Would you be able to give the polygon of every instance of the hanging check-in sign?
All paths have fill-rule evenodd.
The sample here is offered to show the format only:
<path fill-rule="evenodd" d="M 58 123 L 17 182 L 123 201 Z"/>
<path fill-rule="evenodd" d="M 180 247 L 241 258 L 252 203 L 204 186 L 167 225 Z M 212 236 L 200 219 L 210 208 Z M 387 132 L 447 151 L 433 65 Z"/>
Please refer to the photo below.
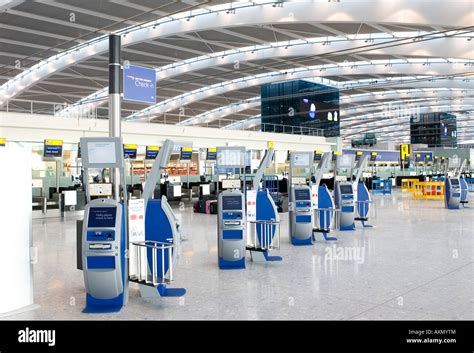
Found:
<path fill-rule="evenodd" d="M 123 71 L 123 99 L 130 101 L 134 101 L 152 104 L 156 104 L 156 74 L 154 69 L 132 65 L 125 63 Z"/>

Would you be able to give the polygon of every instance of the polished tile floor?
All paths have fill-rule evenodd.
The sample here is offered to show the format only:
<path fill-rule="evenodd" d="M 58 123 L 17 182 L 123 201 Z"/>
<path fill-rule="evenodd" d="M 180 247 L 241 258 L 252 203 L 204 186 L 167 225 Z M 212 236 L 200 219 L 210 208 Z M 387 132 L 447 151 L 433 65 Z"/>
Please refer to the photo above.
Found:
<path fill-rule="evenodd" d="M 190 206 L 177 212 L 186 239 L 182 245 L 183 252 L 175 276 L 175 287 L 186 287 L 188 293 L 182 298 L 141 299 L 136 283 L 131 285 L 129 302 L 120 313 L 112 314 L 82 314 L 85 300 L 82 272 L 76 269 L 75 219 L 54 219 L 33 221 L 34 246 L 38 248 L 38 261 L 34 268 L 35 301 L 39 308 L 6 319 L 138 319 L 142 320 L 209 319 L 334 320 L 473 320 L 473 261 L 474 207 L 458 210 L 445 210 L 441 201 L 414 201 L 410 195 L 396 192 L 391 196 L 374 196 L 377 203 L 377 218 L 372 221 L 375 227 L 348 232 L 339 232 L 337 241 L 325 242 L 321 236 L 313 247 L 295 247 L 289 244 L 287 215 L 282 215 L 281 250 L 274 253 L 283 256 L 283 262 L 260 264 L 247 261 L 247 269 L 238 271 L 219 271 L 217 265 L 216 216 L 192 213 Z"/>

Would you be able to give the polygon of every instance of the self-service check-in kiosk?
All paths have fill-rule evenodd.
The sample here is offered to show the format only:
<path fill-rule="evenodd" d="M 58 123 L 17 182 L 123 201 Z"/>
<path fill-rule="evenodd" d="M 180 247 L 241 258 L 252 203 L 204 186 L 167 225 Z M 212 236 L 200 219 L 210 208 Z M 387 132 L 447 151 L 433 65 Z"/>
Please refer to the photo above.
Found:
<path fill-rule="evenodd" d="M 225 190 L 220 193 L 218 199 L 218 263 L 220 269 L 242 269 L 246 267 L 245 262 L 245 252 L 246 254 L 245 204 L 244 195 L 238 188 Z M 240 188 L 240 179 L 234 182 L 238 182 Z M 223 187 L 227 184 L 223 181 Z"/>
<path fill-rule="evenodd" d="M 445 177 L 445 207 L 449 209 L 459 209 L 460 205 L 461 197 L 461 185 L 460 178 L 456 177 Z"/>
<path fill-rule="evenodd" d="M 290 157 L 289 181 L 290 185 L 289 213 L 290 227 L 290 242 L 294 245 L 309 245 L 313 244 L 313 214 L 311 194 L 311 188 L 305 184 L 294 184 L 293 177 L 293 170 L 298 168 L 301 169 L 307 169 L 312 166 L 314 156 L 313 152 L 291 152 Z"/>
<path fill-rule="evenodd" d="M 222 179 L 222 186 L 223 191 L 219 194 L 218 199 L 217 243 L 218 247 L 218 265 L 220 269 L 244 269 L 246 266 L 245 262 L 246 250 L 246 220 L 245 197 L 242 191 L 242 184 L 240 178 Z M 241 170 L 245 167 L 245 147 L 217 147 L 217 155 L 216 168 L 231 168 Z"/>
<path fill-rule="evenodd" d="M 114 199 L 102 198 L 91 200 L 89 190 L 86 184 L 88 203 L 85 208 L 82 245 L 83 272 L 86 291 L 86 305 L 85 312 L 101 312 L 118 311 L 128 301 L 128 270 L 125 256 L 127 245 L 126 209 L 120 201 L 120 195 L 114 195 Z M 123 175 L 124 162 L 122 151 L 122 139 L 113 137 L 94 137 L 90 138 L 81 138 L 82 154 L 82 162 L 85 172 L 85 181 L 87 185 L 89 168 L 111 168 L 116 170 L 116 178 L 114 182 L 118 183 Z"/>
<path fill-rule="evenodd" d="M 353 184 L 350 182 L 337 182 L 335 186 L 335 199 L 336 207 L 340 209 L 340 230 L 354 230 L 355 228 L 354 217 L 355 219 L 355 201 L 353 188 Z"/>

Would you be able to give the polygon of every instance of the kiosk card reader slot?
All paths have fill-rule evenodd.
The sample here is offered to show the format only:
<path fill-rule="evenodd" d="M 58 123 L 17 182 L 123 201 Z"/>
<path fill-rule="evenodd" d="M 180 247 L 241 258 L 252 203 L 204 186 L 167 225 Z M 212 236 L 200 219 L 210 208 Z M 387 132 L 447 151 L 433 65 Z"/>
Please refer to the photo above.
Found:
<path fill-rule="evenodd" d="M 239 190 L 225 190 L 219 195 L 218 202 L 218 260 L 220 269 L 234 269 L 245 268 L 246 237 L 245 228 L 245 207 L 244 194 Z"/>

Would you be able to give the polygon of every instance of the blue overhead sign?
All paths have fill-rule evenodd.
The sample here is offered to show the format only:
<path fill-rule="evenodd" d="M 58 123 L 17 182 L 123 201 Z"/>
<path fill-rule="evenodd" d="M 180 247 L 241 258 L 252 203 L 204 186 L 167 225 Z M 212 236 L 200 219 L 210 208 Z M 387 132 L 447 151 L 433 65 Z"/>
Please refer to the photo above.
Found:
<path fill-rule="evenodd" d="M 152 104 L 156 104 L 156 74 L 154 69 L 130 65 L 124 65 L 123 76 L 123 92 L 125 100 L 142 102 Z"/>

